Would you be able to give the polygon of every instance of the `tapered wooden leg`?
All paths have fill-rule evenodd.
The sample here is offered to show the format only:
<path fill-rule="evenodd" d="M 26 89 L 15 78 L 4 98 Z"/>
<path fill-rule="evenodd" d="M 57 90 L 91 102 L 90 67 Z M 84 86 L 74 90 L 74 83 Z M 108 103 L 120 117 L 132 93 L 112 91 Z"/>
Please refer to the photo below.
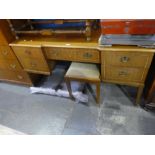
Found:
<path fill-rule="evenodd" d="M 143 91 L 144 86 L 139 86 L 138 89 L 136 100 L 136 104 L 138 105 L 140 101 Z"/>
<path fill-rule="evenodd" d="M 65 78 L 66 83 L 69 94 L 70 98 L 73 100 L 75 100 L 74 96 L 72 95 L 72 91 L 70 81 L 69 79 Z"/>
<path fill-rule="evenodd" d="M 99 105 L 100 103 L 100 82 L 96 83 L 96 101 Z"/>

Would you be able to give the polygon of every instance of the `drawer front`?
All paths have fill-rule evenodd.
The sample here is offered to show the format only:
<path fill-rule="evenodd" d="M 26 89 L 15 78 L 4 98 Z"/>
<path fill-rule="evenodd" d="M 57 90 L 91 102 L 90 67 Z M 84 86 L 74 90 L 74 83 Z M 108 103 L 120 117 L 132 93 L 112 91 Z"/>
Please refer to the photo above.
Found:
<path fill-rule="evenodd" d="M 32 59 L 24 58 L 26 59 L 22 59 L 21 61 L 22 67 L 23 65 L 24 70 L 31 72 L 37 72 L 35 73 L 39 72 L 37 73 L 44 72 L 46 73 L 44 74 L 49 73 L 50 73 L 48 66 L 46 62 L 38 59 Z"/>
<path fill-rule="evenodd" d="M 101 53 L 105 54 L 105 58 L 104 55 L 102 60 L 105 61 L 106 66 L 107 65 L 116 66 L 133 67 L 140 67 L 144 68 L 149 67 L 152 59 L 152 55 L 151 53 L 129 52 L 107 52 L 103 53 L 103 52 Z"/>
<path fill-rule="evenodd" d="M 19 71 L 23 70 L 21 66 L 17 60 L 9 59 L 6 61 L 7 65 L 7 69 L 10 70 L 15 71 Z"/>
<path fill-rule="evenodd" d="M 100 56 L 99 56 L 100 54 L 98 50 L 91 49 L 77 48 L 61 48 L 57 47 L 59 48 L 53 47 L 45 47 L 44 49 L 47 57 L 48 59 L 59 60 L 77 61 L 82 62 L 86 62 L 99 63 L 100 61 Z"/>
<path fill-rule="evenodd" d="M 0 80 L 4 80 L 5 81 L 6 80 L 18 82 L 25 84 L 33 85 L 32 84 L 32 82 L 29 76 L 26 72 L 22 71 L 18 72 L 20 71 L 17 71 L 13 72 L 15 71 L 0 70 Z"/>
<path fill-rule="evenodd" d="M 100 63 L 100 52 L 98 50 L 92 49 L 77 49 L 77 60 L 81 62 Z"/>
<path fill-rule="evenodd" d="M 12 50 L 13 49 L 15 53 L 18 58 L 31 58 L 44 59 L 44 56 L 40 47 L 26 47 L 16 46 L 12 46 Z"/>
<path fill-rule="evenodd" d="M 14 72 L 9 71 L 5 70 L 0 70 L 0 79 L 3 80 L 10 80 L 14 79 Z"/>
<path fill-rule="evenodd" d="M 0 59 L 16 59 L 16 58 L 12 50 L 9 46 L 0 46 Z"/>
<path fill-rule="evenodd" d="M 21 65 L 19 63 L 16 59 L 0 59 L 0 69 L 10 70 L 14 71 L 18 70 L 16 71 L 21 71 L 22 69 Z"/>
<path fill-rule="evenodd" d="M 47 47 L 45 48 L 44 48 L 47 59 L 60 60 L 66 60 L 71 61 L 75 60 L 76 56 L 76 51 L 75 49 L 67 48 L 61 48 L 51 47 Z"/>
<path fill-rule="evenodd" d="M 5 60 L 1 59 L 0 60 L 0 69 L 7 69 L 7 64 Z"/>
<path fill-rule="evenodd" d="M 22 71 L 18 71 L 14 72 L 14 80 L 18 81 L 23 83 L 32 84 L 32 82 L 29 76 L 26 72 Z"/>
<path fill-rule="evenodd" d="M 119 67 L 106 67 L 105 70 L 104 74 L 103 72 L 101 73 L 106 75 L 102 75 L 102 79 L 104 77 L 105 80 L 112 80 L 124 82 L 128 81 L 131 82 L 144 82 L 144 81 L 146 74 L 146 70 L 144 69 L 139 68 L 135 68 Z"/>

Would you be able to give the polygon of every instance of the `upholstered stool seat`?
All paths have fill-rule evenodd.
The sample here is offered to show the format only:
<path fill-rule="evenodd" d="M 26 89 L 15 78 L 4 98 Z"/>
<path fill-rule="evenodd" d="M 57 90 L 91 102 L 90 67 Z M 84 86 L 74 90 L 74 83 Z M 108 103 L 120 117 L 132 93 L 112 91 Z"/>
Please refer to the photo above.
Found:
<path fill-rule="evenodd" d="M 96 64 L 84 63 L 82 63 L 72 62 L 67 72 L 66 71 L 65 79 L 69 93 L 71 98 L 74 98 L 72 94 L 71 86 L 70 85 L 70 81 L 82 81 L 90 83 L 92 83 L 96 84 L 96 93 L 97 95 L 96 99 L 97 103 L 99 103 L 100 95 L 100 74 L 99 69 L 98 69 Z"/>

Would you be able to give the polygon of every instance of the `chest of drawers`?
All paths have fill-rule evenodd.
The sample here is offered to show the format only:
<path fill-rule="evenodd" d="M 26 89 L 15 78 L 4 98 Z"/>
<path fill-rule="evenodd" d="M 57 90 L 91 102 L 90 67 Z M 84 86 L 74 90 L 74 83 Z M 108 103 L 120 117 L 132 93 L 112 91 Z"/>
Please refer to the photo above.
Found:
<path fill-rule="evenodd" d="M 18 59 L 23 67 L 25 71 L 32 73 L 35 73 L 48 75 L 50 74 L 50 70 L 48 64 L 40 46 L 32 47 L 28 46 L 24 47 L 26 46 L 12 46 L 12 48 Z"/>
<path fill-rule="evenodd" d="M 101 54 L 101 66 L 102 80 L 106 82 L 116 83 L 120 84 L 129 85 L 137 87 L 139 89 L 136 102 L 138 103 L 141 95 L 146 77 L 147 74 L 154 54 L 155 49 L 150 49 L 134 47 L 130 47 L 126 46 L 119 47 L 115 46 L 117 47 L 111 47 L 103 48 Z"/>
<path fill-rule="evenodd" d="M 9 43 L 14 40 L 14 39 L 13 35 L 12 35 L 7 22 L 4 20 L 0 20 L 0 81 L 5 81 L 17 83 L 21 84 L 32 85 L 32 82 L 30 77 L 28 73 L 24 71 L 21 65 L 18 60 L 13 51 L 9 46 Z"/>

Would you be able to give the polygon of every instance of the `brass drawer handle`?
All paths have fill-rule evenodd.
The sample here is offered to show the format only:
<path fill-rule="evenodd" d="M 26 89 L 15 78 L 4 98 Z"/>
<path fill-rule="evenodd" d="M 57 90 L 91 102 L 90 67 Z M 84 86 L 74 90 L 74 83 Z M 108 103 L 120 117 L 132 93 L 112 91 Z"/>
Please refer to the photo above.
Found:
<path fill-rule="evenodd" d="M 29 55 L 31 55 L 31 51 L 27 50 L 25 50 L 25 53 Z"/>
<path fill-rule="evenodd" d="M 34 67 L 38 66 L 37 65 L 36 63 L 32 62 L 31 61 L 31 66 Z"/>
<path fill-rule="evenodd" d="M 22 80 L 23 78 L 24 77 L 20 75 L 16 76 L 18 77 L 18 79 Z"/>
<path fill-rule="evenodd" d="M 119 74 L 119 76 L 127 76 L 129 74 L 125 71 L 120 71 Z"/>
<path fill-rule="evenodd" d="M 16 65 L 14 64 L 10 64 L 10 67 L 14 69 L 16 68 Z"/>
<path fill-rule="evenodd" d="M 53 54 L 55 55 L 53 56 L 55 56 L 59 55 L 58 54 L 57 50 L 56 52 L 55 50 Z"/>
<path fill-rule="evenodd" d="M 3 55 L 6 55 L 4 56 L 8 55 L 8 51 L 3 51 L 3 53 L 2 51 Z"/>
<path fill-rule="evenodd" d="M 85 53 L 84 52 L 83 57 L 88 58 L 92 58 L 93 55 L 89 53 Z"/>
<path fill-rule="evenodd" d="M 120 61 L 124 63 L 128 62 L 130 59 L 129 57 L 125 56 L 124 56 L 120 58 Z"/>

